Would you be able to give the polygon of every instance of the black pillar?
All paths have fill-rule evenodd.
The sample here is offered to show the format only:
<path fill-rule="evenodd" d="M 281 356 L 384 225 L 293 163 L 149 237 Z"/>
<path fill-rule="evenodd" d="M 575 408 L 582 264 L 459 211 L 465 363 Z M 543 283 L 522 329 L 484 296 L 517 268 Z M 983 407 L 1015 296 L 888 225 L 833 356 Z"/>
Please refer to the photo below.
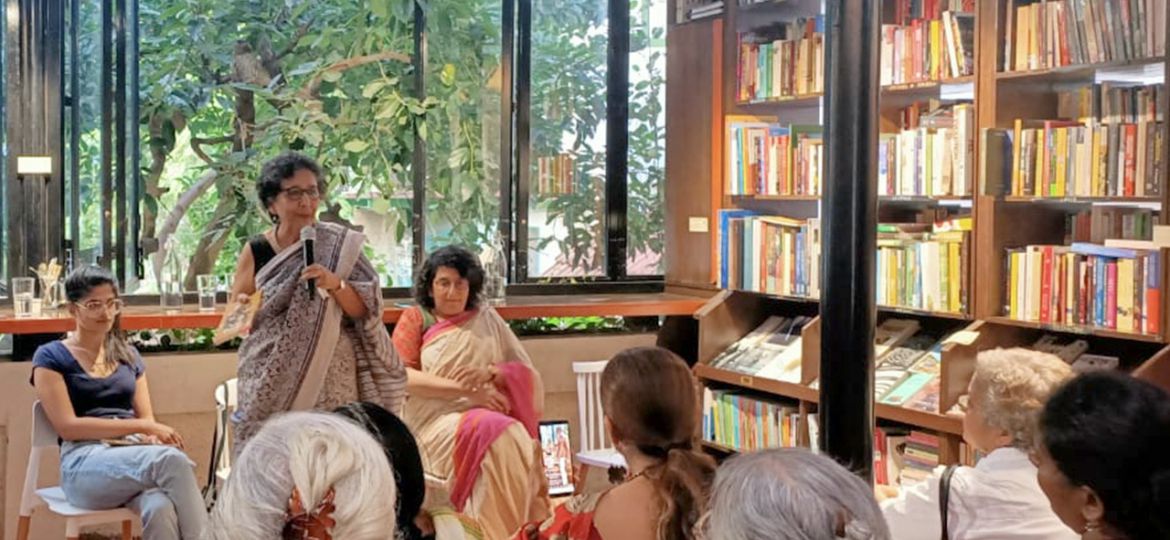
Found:
<path fill-rule="evenodd" d="M 63 120 L 61 99 L 64 2 L 39 0 L 6 0 L 5 64 L 8 74 L 6 93 L 6 132 L 8 144 L 6 183 L 7 228 L 9 248 L 7 256 L 10 277 L 32 276 L 28 268 L 53 257 L 63 260 L 63 207 L 62 140 Z M 23 155 L 50 156 L 53 174 L 22 177 L 17 175 L 17 157 Z"/>
<path fill-rule="evenodd" d="M 875 178 L 877 132 L 879 3 L 872 0 L 827 0 L 826 133 L 827 143 L 822 217 L 824 276 L 820 308 L 822 325 L 820 396 L 821 446 L 825 452 L 865 478 L 872 480 L 874 335 L 876 312 L 874 291 L 877 209 Z"/>

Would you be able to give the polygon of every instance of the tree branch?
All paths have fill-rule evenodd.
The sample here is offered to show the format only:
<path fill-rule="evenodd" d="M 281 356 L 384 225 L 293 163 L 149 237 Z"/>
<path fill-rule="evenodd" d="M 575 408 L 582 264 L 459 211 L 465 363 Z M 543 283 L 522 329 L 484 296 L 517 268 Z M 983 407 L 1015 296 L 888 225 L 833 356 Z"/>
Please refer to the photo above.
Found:
<path fill-rule="evenodd" d="M 218 176 L 218 172 L 212 168 L 198 178 L 195 183 L 179 196 L 174 207 L 170 212 L 162 225 L 158 230 L 158 248 L 153 257 L 152 265 L 155 273 L 156 280 L 161 284 L 162 270 L 169 250 L 168 241 L 175 232 L 191 206 L 213 185 Z"/>
<path fill-rule="evenodd" d="M 235 137 L 230 135 L 214 137 L 213 138 L 192 137 L 190 141 L 191 147 L 193 152 L 204 161 L 210 165 L 214 165 L 215 162 L 206 154 L 202 147 L 204 144 L 209 145 L 230 143 L 235 141 Z"/>
<path fill-rule="evenodd" d="M 297 96 L 306 100 L 315 99 L 316 95 L 325 73 L 334 72 L 339 73 L 357 67 L 378 62 L 392 60 L 407 64 L 411 63 L 410 56 L 394 51 L 385 51 L 376 54 L 347 58 L 336 63 L 323 70 L 305 85 Z"/>
<path fill-rule="evenodd" d="M 273 60 L 277 61 L 281 60 L 285 57 L 293 52 L 299 43 L 301 39 L 307 35 L 313 20 L 309 20 L 298 27 L 290 42 L 285 49 L 274 56 Z"/>

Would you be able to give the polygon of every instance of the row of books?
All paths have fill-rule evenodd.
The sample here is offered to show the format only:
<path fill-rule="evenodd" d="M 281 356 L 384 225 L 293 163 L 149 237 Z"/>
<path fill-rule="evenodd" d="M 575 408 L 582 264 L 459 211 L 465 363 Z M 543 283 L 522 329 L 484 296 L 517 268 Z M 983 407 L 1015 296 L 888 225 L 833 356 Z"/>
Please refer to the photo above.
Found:
<path fill-rule="evenodd" d="M 941 336 L 921 330 L 917 321 L 902 319 L 887 319 L 875 331 L 875 377 L 874 398 L 875 402 L 934 413 L 939 413 L 941 354 L 942 341 Z"/>
<path fill-rule="evenodd" d="M 739 34 L 739 60 L 737 70 L 737 96 L 740 101 L 763 101 L 819 94 L 824 90 L 824 20 L 822 15 L 811 18 L 803 18 L 792 22 Z"/>
<path fill-rule="evenodd" d="M 734 391 L 708 389 L 704 389 L 703 404 L 703 439 L 737 451 L 752 451 L 771 448 L 800 446 L 799 434 L 802 428 L 801 414 L 798 406 L 784 404 L 769 400 L 760 399 Z"/>
<path fill-rule="evenodd" d="M 1160 250 L 1117 246 L 1147 245 L 1139 241 L 1107 241 L 1105 245 L 1075 243 L 1070 246 L 1048 245 L 1032 245 L 1007 250 L 1006 265 L 1007 279 L 1005 313 L 1015 319 L 1057 324 L 1091 326 L 1132 333 L 1157 333 L 1160 326 L 1161 269 L 1162 265 Z"/>
<path fill-rule="evenodd" d="M 819 296 L 821 264 L 820 219 L 800 220 L 778 216 L 757 215 L 749 210 L 719 210 L 718 251 L 719 284 L 721 288 L 751 291 L 769 294 L 815 298 Z"/>
<path fill-rule="evenodd" d="M 1032 120 L 1016 119 L 1012 134 L 1010 194 L 1021 196 L 1062 197 L 1134 197 L 1157 196 L 1161 191 L 1161 177 L 1166 173 L 1163 155 L 1164 137 L 1163 85 L 1122 86 L 1103 84 L 1082 87 L 1059 94 L 1057 119 Z"/>
<path fill-rule="evenodd" d="M 1012 0 L 1006 10 L 1006 38 L 1003 71 L 1027 71 L 1079 64 L 1126 61 L 1165 55 L 1166 33 L 1166 0 L 1049 0 L 1027 3 L 1020 0 Z"/>
<path fill-rule="evenodd" d="M 1139 207 L 1095 206 L 1090 209 L 1073 214 L 1068 214 L 1066 220 L 1066 232 L 1064 245 L 1080 242 L 1103 244 L 1108 239 L 1141 240 L 1151 240 L 1153 236 L 1153 226 L 1159 222 L 1159 212 Z"/>
<path fill-rule="evenodd" d="M 536 193 L 543 195 L 561 195 L 573 193 L 575 176 L 575 159 L 571 154 L 564 153 L 554 156 L 537 157 Z"/>
<path fill-rule="evenodd" d="M 876 292 L 878 305 L 900 307 L 937 312 L 964 313 L 968 308 L 969 272 L 971 257 L 970 241 L 972 225 L 971 218 L 961 218 L 937 224 L 879 224 L 877 262 L 876 266 L 877 282 Z"/>
<path fill-rule="evenodd" d="M 975 141 L 975 126 L 974 107 L 968 103 L 938 110 L 921 117 L 917 126 L 894 134 L 882 134 L 879 139 L 878 162 L 878 195 L 897 196 L 967 196 L 971 194 L 975 175 L 974 157 Z"/>
<path fill-rule="evenodd" d="M 975 14 L 946 10 L 939 17 L 931 19 L 915 19 L 903 25 L 889 24 L 882 25 L 880 51 L 880 83 L 885 86 L 963 77 L 974 74 Z"/>
<path fill-rule="evenodd" d="M 823 169 L 823 130 L 822 126 L 796 125 L 781 125 L 762 119 L 735 117 L 728 119 L 728 170 L 726 191 L 730 195 L 817 195 L 821 193 Z"/>
<path fill-rule="evenodd" d="M 975 13 L 976 0 L 895 0 L 891 23 L 902 25 L 916 19 L 940 19 L 943 13 L 948 11 L 955 12 Z"/>
<path fill-rule="evenodd" d="M 893 427 L 878 427 L 874 433 L 874 482 L 881 485 L 899 485 L 907 487 L 927 479 L 940 463 L 940 442 L 938 436 L 929 432 Z"/>
<path fill-rule="evenodd" d="M 710 367 L 769 379 L 797 384 L 801 383 L 801 371 L 802 348 L 801 333 L 804 327 L 811 322 L 810 318 L 801 316 L 791 317 L 771 316 L 758 327 L 735 343 L 710 362 Z"/>

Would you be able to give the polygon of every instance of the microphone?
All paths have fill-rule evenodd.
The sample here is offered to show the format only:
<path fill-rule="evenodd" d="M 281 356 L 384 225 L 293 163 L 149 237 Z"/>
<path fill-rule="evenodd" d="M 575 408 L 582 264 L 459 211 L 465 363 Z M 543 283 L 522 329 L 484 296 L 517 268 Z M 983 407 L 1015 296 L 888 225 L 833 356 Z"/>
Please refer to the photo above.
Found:
<path fill-rule="evenodd" d="M 314 246 L 316 238 L 316 229 L 311 225 L 307 225 L 300 230 L 300 239 L 303 245 L 302 247 L 304 263 L 306 268 L 314 264 Z M 315 285 L 315 279 L 310 279 L 306 281 L 307 286 L 307 290 L 311 295 L 314 291 Z"/>

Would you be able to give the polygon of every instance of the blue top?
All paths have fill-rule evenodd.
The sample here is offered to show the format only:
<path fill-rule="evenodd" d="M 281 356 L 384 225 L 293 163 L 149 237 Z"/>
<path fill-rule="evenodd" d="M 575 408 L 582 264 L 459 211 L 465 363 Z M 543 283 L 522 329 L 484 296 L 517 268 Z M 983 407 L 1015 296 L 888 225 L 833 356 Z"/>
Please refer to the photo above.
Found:
<path fill-rule="evenodd" d="M 88 375 L 62 341 L 54 341 L 38 348 L 33 357 L 33 370 L 43 367 L 62 374 L 76 417 L 118 418 L 123 419 L 135 418 L 133 403 L 137 379 L 144 374 L 145 368 L 141 358 L 135 350 L 131 349 L 134 356 L 133 367 L 120 362 L 114 372 L 107 377 L 99 378 Z"/>

